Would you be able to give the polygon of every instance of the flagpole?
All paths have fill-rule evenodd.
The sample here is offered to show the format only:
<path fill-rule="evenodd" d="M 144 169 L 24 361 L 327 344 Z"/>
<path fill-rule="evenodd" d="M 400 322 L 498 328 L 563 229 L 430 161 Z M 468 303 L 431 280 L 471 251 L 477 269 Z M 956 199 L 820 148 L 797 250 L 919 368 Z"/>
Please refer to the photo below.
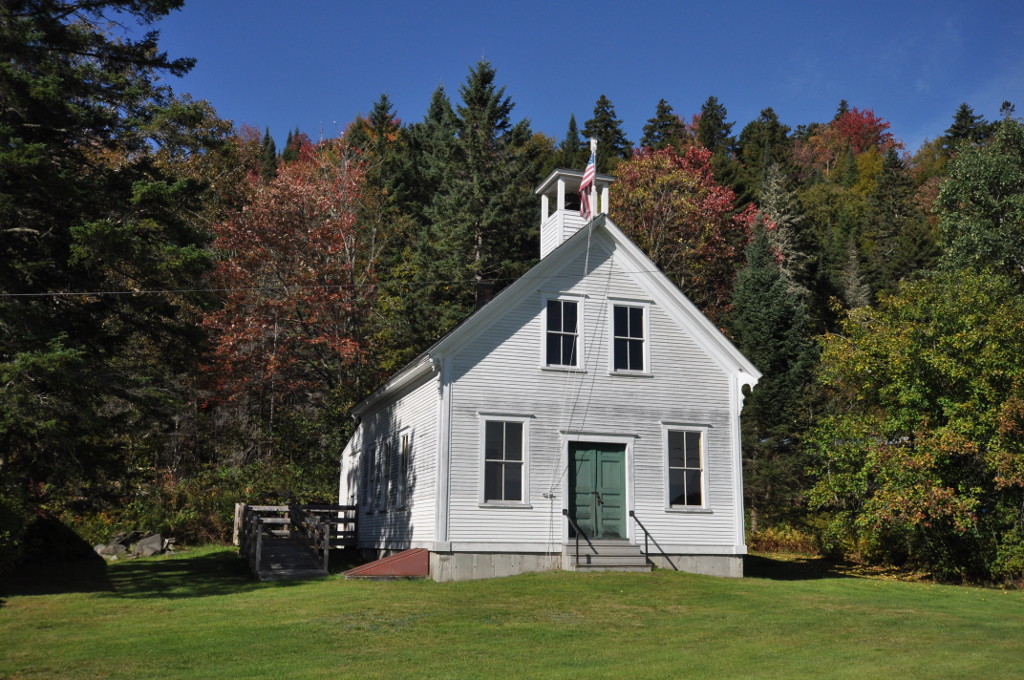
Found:
<path fill-rule="evenodd" d="M 596 180 L 591 185 L 590 189 L 591 195 L 591 220 L 599 213 L 598 196 Z M 590 141 L 590 148 L 592 157 L 596 158 L 598 142 L 597 138 L 591 136 Z"/>

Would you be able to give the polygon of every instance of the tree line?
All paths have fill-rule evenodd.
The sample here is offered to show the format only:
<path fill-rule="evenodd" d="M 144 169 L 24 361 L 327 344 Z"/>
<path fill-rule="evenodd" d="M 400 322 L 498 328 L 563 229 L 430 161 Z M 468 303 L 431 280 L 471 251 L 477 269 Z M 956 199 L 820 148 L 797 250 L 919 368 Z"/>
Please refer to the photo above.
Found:
<path fill-rule="evenodd" d="M 0 7 L 0 249 L 0 570 L 31 542 L 31 517 L 56 516 L 91 540 L 129 526 L 172 532 L 184 540 L 224 539 L 234 502 L 330 501 L 336 493 L 337 457 L 351 429 L 350 407 L 537 261 L 538 206 L 532 190 L 555 167 L 583 168 L 589 154 L 585 138 L 599 138 L 599 170 L 617 175 L 610 216 L 765 374 L 743 410 L 745 499 L 752 546 L 810 547 L 834 556 L 924 569 L 942 579 L 1013 582 L 1024 575 L 1024 397 L 1017 358 L 1024 349 L 1024 127 L 1008 102 L 994 122 L 961 105 L 946 130 L 911 154 L 875 112 L 840 102 L 831 120 L 790 127 L 769 107 L 739 130 L 715 96 L 687 119 L 661 99 L 635 145 L 603 93 L 581 128 L 574 113 L 559 141 L 518 120 L 492 63 L 476 63 L 454 95 L 438 86 L 421 121 L 403 123 L 385 94 L 335 138 L 315 140 L 295 129 L 279 152 L 269 133 L 221 121 L 211 105 L 171 91 L 163 78 L 187 72 L 193 62 L 161 53 L 155 32 L 134 40 L 107 31 L 113 11 L 147 25 L 181 6 L 181 0 L 81 3 L 55 0 L 17 0 Z"/>

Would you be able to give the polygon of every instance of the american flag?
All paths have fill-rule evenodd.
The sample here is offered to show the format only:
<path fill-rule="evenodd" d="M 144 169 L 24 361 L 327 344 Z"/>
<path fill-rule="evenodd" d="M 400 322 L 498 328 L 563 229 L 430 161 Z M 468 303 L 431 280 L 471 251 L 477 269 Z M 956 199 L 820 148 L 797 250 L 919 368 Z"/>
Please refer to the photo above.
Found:
<path fill-rule="evenodd" d="M 592 152 L 591 156 L 586 167 L 580 187 L 579 191 L 580 199 L 580 215 L 585 219 L 589 219 L 592 213 L 590 202 L 590 193 L 593 186 L 596 175 L 596 152 Z"/>

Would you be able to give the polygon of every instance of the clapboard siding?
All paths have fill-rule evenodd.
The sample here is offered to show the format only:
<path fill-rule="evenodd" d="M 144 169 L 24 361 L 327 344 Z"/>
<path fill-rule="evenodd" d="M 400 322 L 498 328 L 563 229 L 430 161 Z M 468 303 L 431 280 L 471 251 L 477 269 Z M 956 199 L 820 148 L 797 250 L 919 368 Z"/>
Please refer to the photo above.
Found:
<path fill-rule="evenodd" d="M 438 441 L 437 419 L 439 399 L 438 377 L 430 376 L 404 394 L 377 406 L 362 418 L 346 455 L 349 502 L 360 504 L 360 519 L 358 527 L 360 547 L 399 549 L 429 545 L 434 539 L 436 508 Z M 392 457 L 386 482 L 379 492 L 376 488 L 364 489 L 364 479 L 360 465 L 368 458 L 369 447 L 374 445 L 376 452 L 374 459 L 379 469 L 382 465 L 381 451 L 385 442 L 390 442 Z M 411 445 L 408 482 L 404 507 L 399 503 L 400 479 L 400 449 L 403 435 L 408 436 Z M 387 501 L 376 501 L 386 493 Z"/>
<path fill-rule="evenodd" d="M 631 506 L 659 542 L 670 544 L 719 545 L 729 549 L 737 544 L 736 477 L 729 376 L 666 311 L 642 283 L 652 273 L 633 271 L 619 262 L 612 242 L 595 237 L 589 253 L 584 252 L 511 303 L 500 321 L 459 348 L 452 360 L 450 541 L 458 542 L 560 542 L 563 535 L 561 512 L 566 494 L 565 454 L 560 431 L 571 430 L 632 437 L 632 454 L 627 473 Z M 481 507 L 481 411 L 530 417 L 528 508 Z M 662 421 L 708 427 L 705 442 L 709 512 L 686 513 L 666 511 L 666 468 Z M 583 295 L 585 373 L 541 370 L 545 292 Z M 650 302 L 650 376 L 609 375 L 610 339 L 609 299 Z"/>
<path fill-rule="evenodd" d="M 567 441 L 610 441 L 626 445 L 627 507 L 635 512 L 657 542 L 678 554 L 733 554 L 744 551 L 738 431 L 739 384 L 755 384 L 759 374 L 605 217 L 556 248 L 524 276 L 356 409 L 363 417 L 342 462 L 342 492 L 361 499 L 359 462 L 369 447 L 389 438 L 399 447 L 401 431 L 413 433 L 413 486 L 408 510 L 389 507 L 385 513 L 361 503 L 360 546 L 383 548 L 426 546 L 439 551 L 558 552 L 567 533 L 562 511 L 568 504 Z M 524 503 L 503 507 L 482 502 L 483 420 L 503 416 L 526 420 L 528 436 L 527 484 Z M 705 507 L 685 511 L 667 508 L 665 428 L 690 426 L 704 431 Z M 568 295 L 580 301 L 583 367 L 579 371 L 553 370 L 543 366 L 545 304 L 554 295 Z M 647 310 L 649 367 L 643 376 L 610 373 L 613 303 L 641 304 Z M 631 538 L 640 544 L 644 537 L 635 523 L 627 522 Z M 423 376 L 402 391 L 398 386 Z M 399 473 L 393 464 L 391 480 Z"/>

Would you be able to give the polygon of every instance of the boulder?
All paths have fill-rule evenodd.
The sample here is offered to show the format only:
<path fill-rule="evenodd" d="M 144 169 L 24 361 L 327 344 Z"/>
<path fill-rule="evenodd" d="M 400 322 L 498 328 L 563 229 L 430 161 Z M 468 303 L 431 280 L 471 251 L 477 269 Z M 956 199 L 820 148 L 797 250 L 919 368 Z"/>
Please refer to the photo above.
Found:
<path fill-rule="evenodd" d="M 133 551 L 139 555 L 144 557 L 148 557 L 162 553 L 164 548 L 164 543 L 163 538 L 159 533 L 154 535 L 144 538 L 136 543 Z"/>
<path fill-rule="evenodd" d="M 120 543 L 110 543 L 108 544 L 102 544 L 95 546 L 95 552 L 100 555 L 106 557 L 112 557 L 125 556 L 128 552 L 127 547 Z"/>

